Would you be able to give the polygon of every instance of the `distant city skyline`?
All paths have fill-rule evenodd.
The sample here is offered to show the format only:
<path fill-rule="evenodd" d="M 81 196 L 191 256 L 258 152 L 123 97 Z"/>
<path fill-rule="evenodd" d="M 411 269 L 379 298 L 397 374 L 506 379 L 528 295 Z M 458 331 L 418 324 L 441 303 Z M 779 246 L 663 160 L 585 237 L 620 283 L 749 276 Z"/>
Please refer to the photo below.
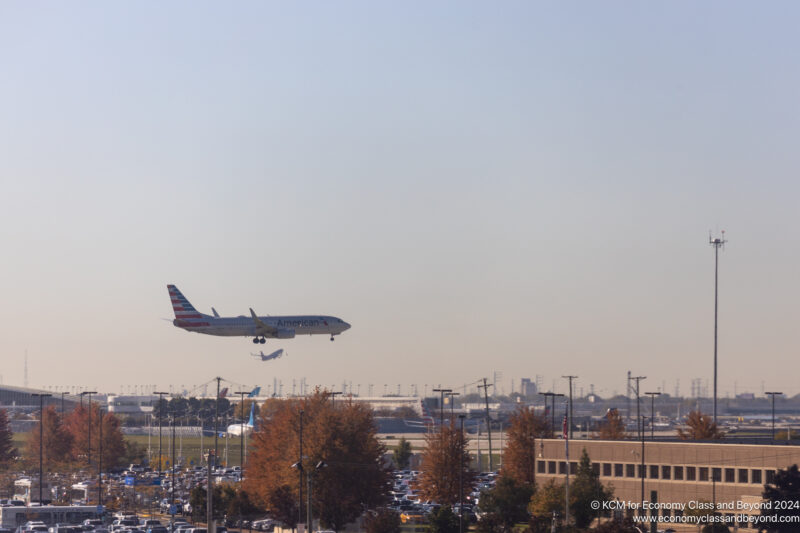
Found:
<path fill-rule="evenodd" d="M 440 383 L 455 387 L 501 371 L 506 376 L 557 378 L 577 374 L 579 386 L 623 392 L 626 371 L 648 376 L 647 390 L 713 380 L 713 253 L 707 233 L 725 230 L 729 244 L 720 252 L 719 397 L 741 391 L 777 390 L 798 395 L 798 228 L 800 105 L 799 5 L 788 1 L 756 5 L 741 1 L 674 4 L 486 2 L 396 3 L 265 3 L 245 0 L 232 6 L 203 1 L 55 4 L 5 2 L 0 10 L 0 61 L 6 67 L 0 90 L 0 316 L 3 383 L 22 384 L 27 349 L 29 385 L 82 384 L 110 392 L 128 384 L 202 383 L 218 374 L 239 383 L 262 384 L 306 377 L 309 383 Z M 320 313 L 340 317 L 353 327 L 333 342 L 315 336 L 266 343 L 264 350 L 285 349 L 289 356 L 264 364 L 248 355 L 254 346 L 246 339 L 209 338 L 175 329 L 166 284 L 176 283 L 199 310 L 227 315 Z"/>

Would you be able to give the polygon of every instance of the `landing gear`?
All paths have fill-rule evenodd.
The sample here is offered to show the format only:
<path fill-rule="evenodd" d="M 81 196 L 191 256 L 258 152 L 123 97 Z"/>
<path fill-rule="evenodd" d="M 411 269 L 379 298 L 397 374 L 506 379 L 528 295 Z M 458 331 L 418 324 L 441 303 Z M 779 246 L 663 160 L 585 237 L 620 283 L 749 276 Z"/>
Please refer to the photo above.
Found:
<path fill-rule="evenodd" d="M 264 337 L 258 338 L 260 337 L 255 337 L 252 342 L 255 344 L 265 344 L 266 341 Z"/>
<path fill-rule="evenodd" d="M 330 337 L 330 341 L 333 342 L 335 339 L 333 335 Z"/>
<path fill-rule="evenodd" d="M 266 340 L 263 336 L 259 341 L 260 344 L 265 344 L 266 342 Z"/>
<path fill-rule="evenodd" d="M 259 338 L 255 337 L 252 342 L 255 344 L 258 344 L 259 342 Z"/>

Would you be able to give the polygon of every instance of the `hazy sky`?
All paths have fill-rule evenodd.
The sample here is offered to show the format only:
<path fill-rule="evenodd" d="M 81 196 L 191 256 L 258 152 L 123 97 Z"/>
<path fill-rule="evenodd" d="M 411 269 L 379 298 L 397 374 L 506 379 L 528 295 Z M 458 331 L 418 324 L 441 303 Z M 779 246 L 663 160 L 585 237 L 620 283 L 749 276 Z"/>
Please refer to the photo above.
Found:
<path fill-rule="evenodd" d="M 513 377 L 542 375 L 547 389 L 564 374 L 578 374 L 578 388 L 624 392 L 626 370 L 648 377 L 643 389 L 690 392 L 691 379 L 712 380 L 714 256 L 707 242 L 709 229 L 725 229 L 730 242 L 720 257 L 720 395 L 767 389 L 799 394 L 798 369 L 800 102 L 800 6 L 794 2 L 268 2 L 18 2 L 0 2 L 0 317 L 3 384 L 22 385 L 26 348 L 30 386 L 84 385 L 112 393 L 127 385 L 192 386 L 219 375 L 246 386 L 306 378 L 309 384 L 375 383 L 375 392 L 409 383 L 459 386 L 502 371 L 505 393 Z M 194 335 L 173 327 L 166 285 L 174 282 L 200 311 L 227 314 L 332 314 L 354 325 L 333 343 L 323 336 L 268 342 L 265 349 L 286 348 L 289 356 L 266 364 L 253 359 L 251 340 Z"/>

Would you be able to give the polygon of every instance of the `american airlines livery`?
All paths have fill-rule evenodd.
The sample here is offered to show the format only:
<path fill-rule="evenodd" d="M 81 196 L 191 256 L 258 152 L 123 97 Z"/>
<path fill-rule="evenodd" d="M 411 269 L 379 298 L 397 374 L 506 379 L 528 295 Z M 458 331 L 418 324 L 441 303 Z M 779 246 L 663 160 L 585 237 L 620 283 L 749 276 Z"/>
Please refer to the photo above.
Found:
<path fill-rule="evenodd" d="M 350 324 L 336 317 L 319 315 L 283 316 L 274 316 L 258 317 L 251 307 L 250 316 L 222 317 L 212 308 L 213 315 L 202 314 L 188 301 L 175 285 L 167 285 L 175 316 L 173 323 L 176 327 L 192 332 L 218 336 L 238 336 L 253 337 L 253 344 L 265 343 L 267 338 L 290 339 L 298 335 L 308 335 L 323 334 L 330 335 L 330 340 L 350 328 Z"/>

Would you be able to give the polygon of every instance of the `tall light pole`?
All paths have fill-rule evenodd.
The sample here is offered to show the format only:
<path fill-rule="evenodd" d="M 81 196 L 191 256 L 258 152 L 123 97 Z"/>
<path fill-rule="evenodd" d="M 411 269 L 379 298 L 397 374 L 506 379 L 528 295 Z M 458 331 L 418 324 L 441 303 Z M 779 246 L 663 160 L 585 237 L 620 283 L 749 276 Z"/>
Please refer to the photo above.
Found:
<path fill-rule="evenodd" d="M 454 420 L 454 397 L 460 395 L 460 393 L 456 392 L 450 392 L 446 394 L 449 398 L 451 415 L 451 425 Z"/>
<path fill-rule="evenodd" d="M 765 395 L 771 396 L 772 402 L 772 440 L 775 441 L 775 396 L 784 394 L 781 392 L 765 392 Z"/>
<path fill-rule="evenodd" d="M 102 433 L 103 427 L 103 415 L 102 406 L 99 406 L 99 436 L 98 449 L 99 447 L 98 456 L 98 506 L 103 506 L 102 495 L 102 464 L 103 442 L 103 437 Z"/>
<path fill-rule="evenodd" d="M 651 396 L 651 418 L 650 416 L 651 424 L 651 440 L 654 440 L 654 423 L 655 419 L 654 402 L 655 397 L 661 395 L 661 392 L 645 392 L 645 394 Z"/>
<path fill-rule="evenodd" d="M 163 396 L 168 395 L 168 392 L 153 392 L 153 394 L 159 396 L 158 405 L 159 441 L 158 469 L 159 477 L 161 477 L 162 467 L 162 430 L 163 406 L 162 404 L 163 400 Z"/>
<path fill-rule="evenodd" d="M 240 415 L 241 419 L 240 426 L 240 481 L 243 477 L 244 473 L 244 396 L 250 393 L 243 391 L 239 391 L 235 393 L 240 395 Z"/>
<path fill-rule="evenodd" d="M 40 434 L 39 467 L 39 502 L 40 506 L 43 505 L 42 497 L 43 479 L 43 420 L 44 416 L 43 407 L 43 398 L 53 396 L 48 393 L 33 393 L 32 396 L 40 398 Z"/>
<path fill-rule="evenodd" d="M 91 466 L 91 414 L 92 408 L 91 399 L 91 395 L 98 393 L 95 391 L 83 391 L 80 396 L 88 395 L 87 428 L 88 433 L 87 442 L 87 464 L 90 469 Z"/>
<path fill-rule="evenodd" d="M 443 410 L 444 408 L 443 403 L 444 395 L 448 393 L 452 392 L 452 389 L 439 388 L 435 388 L 431 391 L 440 393 L 440 428 L 443 427 Z"/>
<path fill-rule="evenodd" d="M 547 404 L 548 398 L 549 397 L 551 396 L 555 393 L 550 392 L 539 392 L 538 394 L 543 396 L 544 397 L 545 409 L 545 417 L 548 406 Z M 554 418 L 551 412 L 551 433 L 554 433 Z"/>
<path fill-rule="evenodd" d="M 713 368 L 714 372 L 713 381 L 713 423 L 717 424 L 717 393 L 718 359 L 717 354 L 718 320 L 718 253 L 720 248 L 723 248 L 726 242 L 724 229 L 719 237 L 712 237 L 709 233 L 709 244 L 714 248 L 715 254 L 715 286 L 714 309 L 714 357 Z"/>
<path fill-rule="evenodd" d="M 579 377 L 572 375 L 562 376 L 562 378 L 570 380 L 569 381 L 569 425 L 568 429 L 569 433 L 569 438 L 572 439 L 573 435 L 573 428 L 572 430 L 573 422 L 573 389 L 572 384 L 573 380 Z"/>
<path fill-rule="evenodd" d="M 636 381 L 636 389 L 637 411 L 637 421 L 638 437 L 643 438 L 644 429 L 643 425 L 643 421 L 641 417 L 640 400 L 640 381 L 647 378 L 645 376 L 637 376 L 635 377 L 629 378 Z"/>
<path fill-rule="evenodd" d="M 486 421 L 488 442 L 489 454 L 489 471 L 492 472 L 494 471 L 493 466 L 492 445 L 491 434 L 491 422 L 489 410 L 488 399 L 488 388 L 494 385 L 487 383 L 487 378 L 483 378 L 483 384 L 478 386 L 478 388 L 483 388 L 484 392 L 485 403 L 486 413 Z"/>
<path fill-rule="evenodd" d="M 464 466 L 463 462 L 464 448 L 464 424 L 465 414 L 459 414 L 458 417 L 460 422 L 459 461 L 459 533 L 463 533 L 463 474 Z"/>

